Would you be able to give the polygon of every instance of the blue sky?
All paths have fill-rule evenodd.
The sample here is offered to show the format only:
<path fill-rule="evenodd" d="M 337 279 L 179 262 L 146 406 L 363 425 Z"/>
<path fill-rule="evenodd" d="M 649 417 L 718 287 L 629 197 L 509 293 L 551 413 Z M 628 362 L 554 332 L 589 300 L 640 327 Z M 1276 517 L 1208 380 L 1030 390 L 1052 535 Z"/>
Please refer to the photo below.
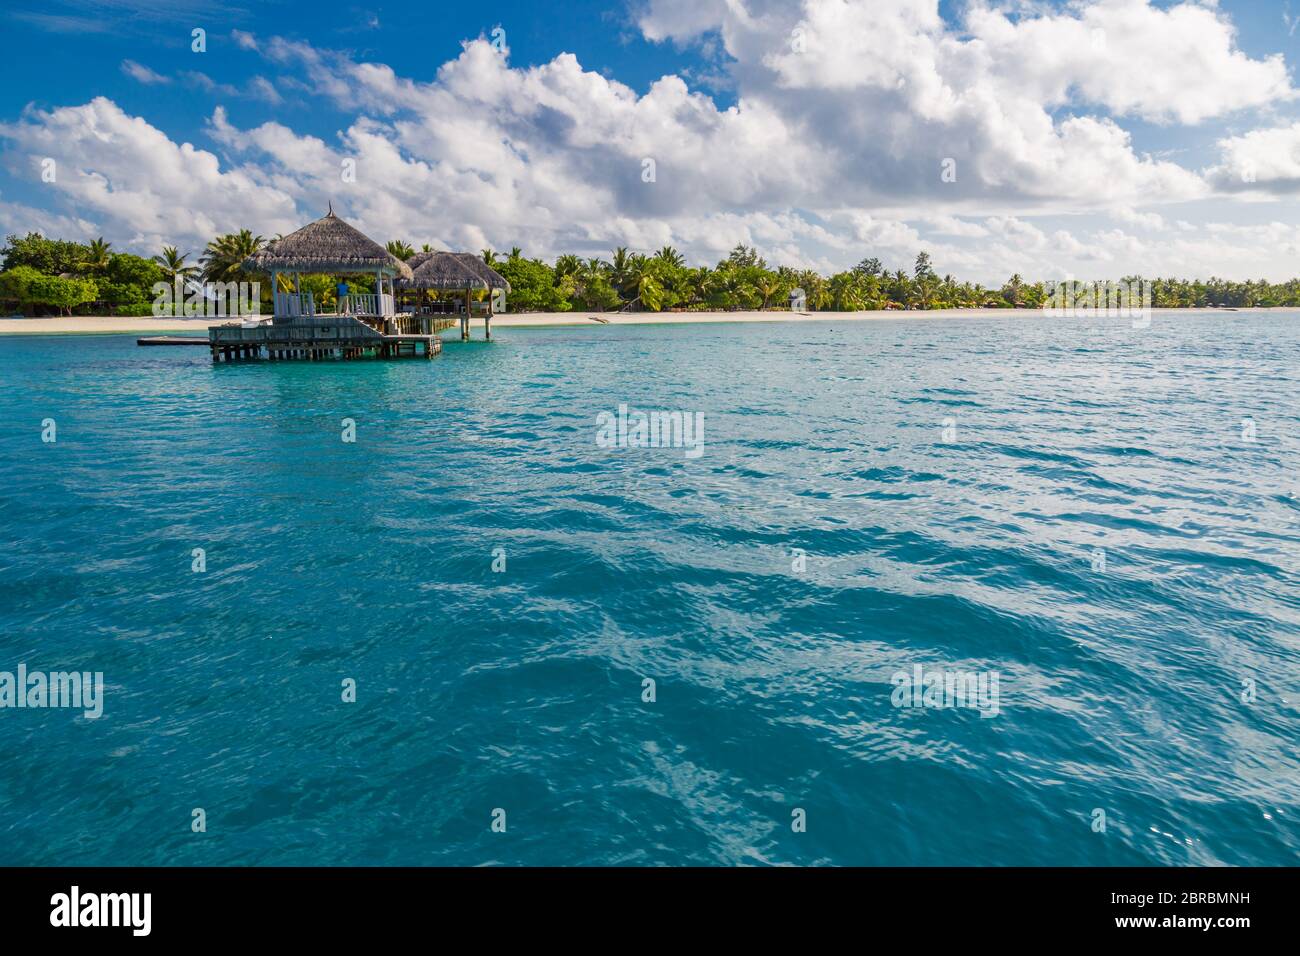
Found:
<path fill-rule="evenodd" d="M 38 229 L 77 238 L 103 234 L 121 248 L 200 247 L 208 234 L 245 224 L 270 235 L 315 217 L 329 201 L 373 235 L 458 248 L 521 246 L 537 255 L 676 245 L 694 261 L 712 261 L 738 240 L 757 245 L 770 260 L 830 270 L 873 254 L 897 266 L 926 248 L 942 269 L 983 281 L 1000 281 L 1013 270 L 1038 277 L 1171 273 L 1280 278 L 1299 274 L 1300 137 L 1291 72 L 1297 39 L 1287 3 L 1102 0 L 1056 3 L 931 0 L 573 0 L 560 6 L 517 2 L 389 5 L 283 2 L 231 7 L 202 0 L 17 1 L 2 12 L 9 50 L 0 71 L 0 232 Z M 360 180 L 335 183 L 334 173 L 352 156 Z M 194 27 L 206 29 L 206 52 L 190 50 Z M 45 158 L 59 164 L 55 183 L 40 178 Z M 653 159 L 658 176 L 646 182 L 644 161 Z M 956 181 L 939 174 L 951 158 Z"/>
<path fill-rule="evenodd" d="M 645 41 L 635 26 L 630 5 L 616 0 L 566 0 L 562 10 L 534 2 L 471 3 L 450 1 L 372 7 L 324 2 L 277 2 L 227 6 L 205 2 L 26 2 L 21 0 L 9 10 L 5 26 L 22 38 L 0 66 L 0 116 L 14 116 L 31 102 L 44 107 L 84 102 L 91 95 L 103 95 L 182 138 L 202 141 L 204 121 L 215 103 L 224 103 L 241 122 L 255 124 L 280 116 L 292 118 L 295 129 L 326 136 L 348 119 L 347 112 L 301 97 L 282 108 L 196 89 L 193 85 L 144 86 L 124 74 L 118 65 L 128 58 L 160 73 L 199 69 L 218 82 L 238 85 L 265 68 L 256 54 L 240 49 L 230 38 L 231 29 L 308 41 L 318 46 L 345 49 L 362 59 L 387 63 L 413 79 L 431 80 L 441 64 L 460 54 L 462 42 L 506 28 L 513 64 L 523 66 L 545 63 L 561 52 L 575 53 L 586 68 L 614 78 L 640 91 L 666 73 L 707 74 L 712 61 L 697 48 Z M 192 54 L 190 31 L 196 26 L 208 30 L 207 54 Z M 723 106 L 735 101 L 730 90 L 711 91 Z"/>

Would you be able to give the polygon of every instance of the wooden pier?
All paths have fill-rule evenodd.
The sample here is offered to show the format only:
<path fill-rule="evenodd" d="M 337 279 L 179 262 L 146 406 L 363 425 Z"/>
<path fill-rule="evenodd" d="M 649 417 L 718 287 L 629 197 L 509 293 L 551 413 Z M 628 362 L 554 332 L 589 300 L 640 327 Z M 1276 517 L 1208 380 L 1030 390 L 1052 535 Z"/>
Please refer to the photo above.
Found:
<path fill-rule="evenodd" d="M 262 358 L 273 360 L 301 360 L 354 359 L 370 356 L 382 358 L 417 357 L 431 358 L 442 350 L 438 333 L 455 325 L 455 319 L 438 316 L 371 316 L 315 314 L 311 315 L 228 323 L 210 328 L 208 342 L 213 362 L 241 361 Z"/>
<path fill-rule="evenodd" d="M 137 346 L 209 346 L 209 339 L 195 336 L 173 336 L 163 335 L 161 336 L 146 336 L 137 339 Z"/>
<path fill-rule="evenodd" d="M 250 275 L 269 275 L 271 284 L 272 318 L 247 318 L 210 327 L 207 342 L 214 362 L 267 358 L 273 360 L 353 359 L 368 356 L 391 358 L 422 355 L 428 359 L 441 352 L 440 332 L 455 325 L 454 317 L 422 311 L 399 311 L 395 281 L 410 282 L 416 278 L 411 267 L 334 214 L 331 203 L 326 216 L 266 245 L 241 263 L 241 270 Z M 465 262 L 449 253 L 440 255 L 453 258 L 465 290 L 466 317 L 462 323 L 462 338 L 467 338 L 473 288 L 485 289 L 490 296 L 497 286 L 508 291 L 508 283 L 494 271 Z M 331 312 L 319 312 L 313 292 L 302 288 L 301 275 L 328 275 L 338 280 Z M 348 277 L 355 281 L 374 275 L 371 291 L 349 292 Z"/>

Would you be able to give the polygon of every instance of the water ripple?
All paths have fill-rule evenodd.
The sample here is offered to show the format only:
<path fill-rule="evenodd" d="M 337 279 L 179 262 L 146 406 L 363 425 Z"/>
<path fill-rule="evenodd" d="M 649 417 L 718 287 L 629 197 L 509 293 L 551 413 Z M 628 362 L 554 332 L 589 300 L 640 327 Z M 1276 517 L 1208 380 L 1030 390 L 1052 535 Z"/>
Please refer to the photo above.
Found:
<path fill-rule="evenodd" d="M 449 344 L 438 361 L 213 365 L 187 350 L 140 350 L 129 337 L 0 338 L 1 668 L 103 670 L 108 687 L 102 719 L 56 710 L 0 710 L 0 784 L 0 864 L 1292 864 L 1300 850 L 1300 324 L 1295 316 L 1161 316 L 1145 331 L 1120 323 L 986 320 L 836 324 L 833 341 L 806 325 L 501 330 L 494 346 Z M 598 448 L 595 416 L 618 407 L 703 412 L 705 452 Z M 894 676 L 917 667 L 1000 675 L 999 712 L 894 707 Z M 207 810 L 208 833 L 190 833 L 192 808 Z M 58 420 L 58 443 L 40 443 L 44 417 Z M 496 807 L 508 811 L 507 834 L 489 830 Z M 357 442 L 341 441 L 342 418 L 356 420 Z M 340 699 L 346 678 L 357 681 L 357 703 Z M 193 548 L 205 549 L 206 572 L 191 571 Z M 794 810 L 807 811 L 807 833 L 792 832 Z"/>

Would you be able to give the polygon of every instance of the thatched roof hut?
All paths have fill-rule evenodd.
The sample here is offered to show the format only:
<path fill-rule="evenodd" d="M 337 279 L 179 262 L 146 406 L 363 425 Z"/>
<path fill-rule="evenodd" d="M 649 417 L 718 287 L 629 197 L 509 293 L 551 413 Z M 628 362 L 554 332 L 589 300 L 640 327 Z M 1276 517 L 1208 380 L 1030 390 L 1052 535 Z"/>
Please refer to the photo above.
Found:
<path fill-rule="evenodd" d="M 398 280 L 395 284 L 398 289 L 407 290 L 427 289 L 448 291 L 453 290 L 485 290 L 489 288 L 488 282 L 476 271 L 469 267 L 454 252 L 420 252 L 406 261 L 412 272 L 412 278 Z"/>
<path fill-rule="evenodd" d="M 243 268 L 249 272 L 268 274 L 278 272 L 351 274 L 356 273 L 376 273 L 408 279 L 412 277 L 411 269 L 382 246 L 334 214 L 331 207 L 326 216 L 278 240 L 271 242 L 262 250 L 243 261 Z"/>
<path fill-rule="evenodd" d="M 487 290 L 502 289 L 511 291 L 507 280 L 472 253 L 437 252 L 420 252 L 406 261 L 413 273 L 412 278 L 398 280 L 395 284 L 397 288 L 405 290 L 425 289 L 442 290 Z"/>
<path fill-rule="evenodd" d="M 471 253 L 454 253 L 458 258 L 485 280 L 491 289 L 502 289 L 508 292 L 512 291 L 509 282 L 499 273 L 488 265 L 481 257 Z"/>

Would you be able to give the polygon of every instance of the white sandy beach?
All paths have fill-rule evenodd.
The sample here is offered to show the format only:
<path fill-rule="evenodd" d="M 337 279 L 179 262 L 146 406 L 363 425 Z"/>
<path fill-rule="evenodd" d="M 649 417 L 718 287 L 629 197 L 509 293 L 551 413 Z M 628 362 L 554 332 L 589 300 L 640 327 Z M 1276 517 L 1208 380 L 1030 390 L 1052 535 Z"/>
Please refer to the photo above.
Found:
<path fill-rule="evenodd" d="M 1039 309 L 939 309 L 877 311 L 793 313 L 782 311 L 615 313 L 586 312 L 505 314 L 492 317 L 493 328 L 620 325 L 773 322 L 884 321 L 992 318 L 996 317 L 1049 318 Z M 175 318 L 74 316 L 70 317 L 0 318 L 0 334 L 68 334 L 177 333 L 204 334 L 209 327 L 229 320 L 216 318 Z M 1167 310 L 1182 313 L 1226 313 L 1293 312 L 1297 310 L 1258 308 L 1226 309 L 1208 308 Z M 475 318 L 471 326 L 481 332 L 483 319 Z"/>

